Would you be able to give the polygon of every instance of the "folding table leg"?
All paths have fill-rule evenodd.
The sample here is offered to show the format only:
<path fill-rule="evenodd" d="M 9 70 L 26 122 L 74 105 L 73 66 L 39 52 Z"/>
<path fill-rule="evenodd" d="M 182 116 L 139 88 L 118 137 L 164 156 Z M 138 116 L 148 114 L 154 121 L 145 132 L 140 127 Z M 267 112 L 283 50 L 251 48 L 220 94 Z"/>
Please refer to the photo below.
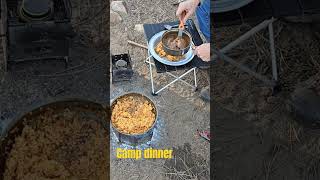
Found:
<path fill-rule="evenodd" d="M 181 79 L 177 76 L 169 72 L 166 73 L 174 78 L 179 79 L 179 81 L 180 81 L 187 85 L 191 87 L 195 87 L 193 85 L 189 83 L 184 80 Z"/>
<path fill-rule="evenodd" d="M 170 82 L 170 83 L 163 87 L 154 94 L 156 94 L 160 93 L 162 91 L 167 88 L 172 84 L 176 82 L 191 72 L 194 71 L 194 68 L 193 68 L 189 70 L 174 80 Z"/>
<path fill-rule="evenodd" d="M 194 89 L 195 87 L 194 91 L 197 91 L 198 90 L 197 83 L 196 69 L 195 67 L 194 70 L 194 87 L 195 85 Z"/>
<path fill-rule="evenodd" d="M 273 79 L 276 81 L 278 81 L 278 74 L 277 69 L 276 54 L 275 49 L 274 34 L 273 23 L 271 23 L 268 25 L 269 33 L 270 49 L 271 53 L 272 67 Z"/>
<path fill-rule="evenodd" d="M 261 23 L 250 30 L 220 50 L 214 49 L 212 50 L 216 53 L 215 54 L 212 59 L 217 59 L 215 58 L 219 57 L 223 60 L 228 62 L 234 65 L 243 71 L 244 71 L 263 81 L 267 84 L 272 86 L 274 90 L 275 89 L 279 88 L 277 82 L 278 80 L 277 63 L 275 48 L 274 35 L 273 22 L 277 21 L 274 17 L 270 19 L 266 20 Z M 225 55 L 225 53 L 237 46 L 244 41 L 248 39 L 261 30 L 267 28 L 268 26 L 269 33 L 270 49 L 272 64 L 272 73 L 273 77 L 272 80 L 267 79 L 266 77 L 261 75 L 256 72 L 255 72 L 243 65 L 239 63 L 238 63 L 231 58 Z"/>
<path fill-rule="evenodd" d="M 150 59 L 153 56 L 149 56 L 146 60 L 145 62 L 149 64 L 150 78 L 152 91 L 152 95 L 156 95 L 165 89 L 169 87 L 169 86 L 177 81 L 180 81 L 193 88 L 195 92 L 197 89 L 197 81 L 196 72 L 196 68 L 193 68 L 189 70 L 180 76 L 177 76 L 169 72 L 166 73 L 175 78 L 176 79 L 170 82 L 170 83 L 163 87 L 159 90 L 156 92 L 155 92 L 153 76 L 152 70 L 152 66 L 154 66 Z M 193 71 L 194 79 L 194 86 L 183 80 L 181 79 L 185 76 L 191 72 Z"/>
<path fill-rule="evenodd" d="M 152 64 L 150 60 L 151 56 L 148 57 L 146 62 L 149 64 L 150 78 L 152 91 L 152 95 L 156 95 L 154 88 L 153 76 L 152 71 Z"/>
<path fill-rule="evenodd" d="M 255 34 L 264 29 L 277 20 L 275 18 L 271 18 L 271 19 L 266 20 L 262 22 L 258 25 L 254 27 L 250 30 L 244 34 L 242 35 L 238 38 L 230 43 L 226 46 L 224 47 L 220 50 L 218 51 L 224 54 L 228 52 L 239 45 L 246 40 L 250 38 Z M 215 59 L 219 56 L 216 55 L 213 55 L 213 60 L 217 60 Z"/>

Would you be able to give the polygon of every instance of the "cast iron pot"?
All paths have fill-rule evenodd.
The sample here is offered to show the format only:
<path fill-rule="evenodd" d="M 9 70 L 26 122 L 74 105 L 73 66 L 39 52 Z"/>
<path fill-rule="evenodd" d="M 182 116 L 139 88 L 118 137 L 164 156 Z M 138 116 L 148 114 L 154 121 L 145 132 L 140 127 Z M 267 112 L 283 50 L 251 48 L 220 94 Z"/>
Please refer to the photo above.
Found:
<path fill-rule="evenodd" d="M 137 134 L 128 134 L 121 132 L 114 126 L 112 122 L 111 123 L 112 128 L 114 132 L 117 137 L 119 142 L 124 143 L 135 146 L 145 143 L 151 140 L 153 135 L 153 133 L 158 117 L 158 112 L 156 108 L 155 104 L 151 99 L 144 95 L 138 93 L 132 92 L 130 93 L 124 94 L 114 99 L 111 104 L 111 111 L 112 111 L 117 101 L 122 98 L 128 96 L 138 96 L 145 98 L 153 106 L 153 110 L 155 114 L 155 120 L 153 124 L 148 130 L 143 133 Z"/>
<path fill-rule="evenodd" d="M 171 29 L 171 30 L 167 30 L 162 36 L 161 41 L 163 46 L 163 50 L 168 54 L 174 56 L 180 56 L 185 54 L 190 50 L 192 39 L 191 35 L 187 31 L 183 30 L 182 36 L 181 38 L 185 40 L 187 42 L 187 46 L 184 48 L 180 50 L 177 50 L 169 48 L 167 44 L 167 39 L 169 38 L 173 38 L 175 39 L 177 37 L 179 29 Z"/>

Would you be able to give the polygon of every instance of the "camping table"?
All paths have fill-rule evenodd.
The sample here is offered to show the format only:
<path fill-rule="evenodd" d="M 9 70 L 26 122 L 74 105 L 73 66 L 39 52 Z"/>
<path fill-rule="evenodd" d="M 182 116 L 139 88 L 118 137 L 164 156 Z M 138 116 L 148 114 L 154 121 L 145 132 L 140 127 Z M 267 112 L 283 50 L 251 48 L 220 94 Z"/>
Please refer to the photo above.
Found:
<path fill-rule="evenodd" d="M 235 66 L 241 70 L 248 73 L 249 74 L 262 81 L 267 85 L 272 87 L 273 89 L 277 87 L 278 76 L 277 63 L 275 48 L 274 36 L 273 23 L 276 19 L 272 18 L 264 21 L 259 24 L 241 36 L 237 39 L 233 41 L 226 46 L 219 50 L 215 48 L 212 49 L 214 54 L 212 58 L 214 60 L 218 58 L 218 57 L 227 62 Z M 269 40 L 271 57 L 272 69 L 272 79 L 268 79 L 267 77 L 260 74 L 237 62 L 233 59 L 225 54 L 226 53 L 243 42 L 244 41 L 248 39 L 258 32 L 266 28 L 268 28 L 269 34 Z"/>
<path fill-rule="evenodd" d="M 195 56 L 190 62 L 185 65 L 181 66 L 171 66 L 163 64 L 156 60 L 151 56 L 148 51 L 148 57 L 146 62 L 149 66 L 152 95 L 156 95 L 167 88 L 171 85 L 178 81 L 182 82 L 197 91 L 197 81 L 196 72 L 197 68 L 202 68 L 210 66 L 207 62 L 202 61 L 199 57 Z M 155 34 L 166 29 L 164 27 L 165 24 L 170 25 L 176 25 L 180 23 L 177 21 L 175 22 L 169 22 L 153 24 L 145 24 L 143 25 L 146 38 L 148 42 Z M 200 46 L 203 42 L 197 29 L 192 19 L 188 19 L 186 23 L 186 30 L 192 35 L 195 46 Z M 166 77 L 174 78 L 170 83 L 163 85 L 163 87 L 158 90 L 155 90 L 153 72 L 153 68 L 155 68 L 157 73 L 161 75 L 169 75 Z M 194 84 L 191 84 L 182 79 L 182 78 L 191 73 L 193 73 Z M 179 73 L 181 75 L 174 75 L 173 72 Z"/>
<path fill-rule="evenodd" d="M 260 0 L 256 0 L 251 3 L 237 10 L 232 11 L 224 13 L 219 13 L 212 11 L 211 13 L 215 20 L 211 25 L 214 27 L 221 27 L 231 25 L 240 24 L 244 22 L 253 23 L 261 22 L 256 25 L 250 30 L 230 43 L 224 47 L 220 49 L 213 48 L 213 52 L 215 55 L 211 58 L 215 59 L 218 57 L 223 60 L 235 66 L 241 70 L 250 74 L 256 78 L 262 81 L 267 85 L 270 85 L 274 90 L 278 90 L 279 85 L 278 82 L 278 76 L 277 61 L 275 49 L 275 45 L 273 24 L 277 19 L 290 16 L 299 16 L 307 14 L 320 14 L 320 0 Z M 258 32 L 266 28 L 268 29 L 272 68 L 272 79 L 267 78 L 267 77 L 260 74 L 237 62 L 225 54 L 232 49 L 251 37 Z"/>

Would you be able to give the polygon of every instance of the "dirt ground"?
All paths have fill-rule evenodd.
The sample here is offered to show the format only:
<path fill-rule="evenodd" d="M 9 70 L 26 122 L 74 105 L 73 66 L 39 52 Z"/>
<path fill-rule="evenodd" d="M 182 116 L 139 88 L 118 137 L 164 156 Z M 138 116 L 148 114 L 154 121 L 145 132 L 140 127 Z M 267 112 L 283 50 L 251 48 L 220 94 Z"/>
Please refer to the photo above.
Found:
<path fill-rule="evenodd" d="M 267 88 L 260 82 L 226 63 L 219 61 L 212 68 L 211 86 L 215 103 L 214 113 L 222 115 L 214 116 L 215 136 L 214 162 L 216 179 L 319 179 L 319 131 L 306 128 L 296 121 L 300 120 L 290 109 L 290 96 L 297 87 L 301 86 L 312 89 L 319 95 L 320 63 L 319 58 L 320 54 L 318 29 L 312 24 L 297 24 L 278 20 L 275 24 L 275 38 L 281 91 L 273 96 L 271 89 Z M 235 59 L 262 74 L 271 77 L 269 45 L 267 31 L 262 31 L 227 54 Z M 215 46 L 221 48 L 229 42 L 245 32 L 251 27 L 247 23 L 239 26 L 220 28 L 214 30 Z"/>

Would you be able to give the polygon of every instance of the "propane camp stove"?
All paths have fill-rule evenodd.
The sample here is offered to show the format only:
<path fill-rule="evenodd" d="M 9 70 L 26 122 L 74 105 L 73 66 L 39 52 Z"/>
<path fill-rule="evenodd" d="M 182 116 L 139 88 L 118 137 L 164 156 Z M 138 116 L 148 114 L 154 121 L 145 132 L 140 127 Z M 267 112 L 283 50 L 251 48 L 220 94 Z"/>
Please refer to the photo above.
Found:
<path fill-rule="evenodd" d="M 8 63 L 13 62 L 19 62 L 33 60 L 47 60 L 52 59 L 59 60 L 63 60 L 67 62 L 69 54 L 69 38 L 72 33 L 72 27 L 70 22 L 71 18 L 71 5 L 69 0 L 6 0 L 6 7 L 1 8 L 7 12 L 1 16 L 6 19 L 2 24 L 5 31 L 6 45 L 4 48 L 7 53 L 6 58 Z M 2 4 L 4 4 L 4 0 L 2 0 Z"/>

